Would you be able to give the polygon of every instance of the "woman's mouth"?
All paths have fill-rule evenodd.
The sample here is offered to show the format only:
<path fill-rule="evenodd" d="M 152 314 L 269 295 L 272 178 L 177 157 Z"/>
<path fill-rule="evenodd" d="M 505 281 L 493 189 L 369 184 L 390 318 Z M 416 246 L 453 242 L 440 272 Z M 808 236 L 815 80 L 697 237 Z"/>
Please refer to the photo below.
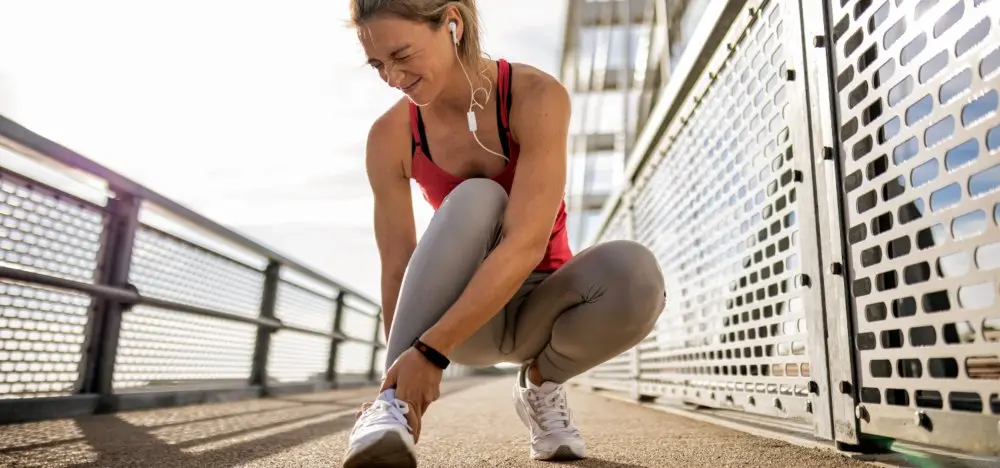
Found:
<path fill-rule="evenodd" d="M 409 92 L 415 89 L 417 85 L 421 82 L 422 78 L 418 78 L 418 79 L 410 84 L 399 88 L 404 92 Z"/>

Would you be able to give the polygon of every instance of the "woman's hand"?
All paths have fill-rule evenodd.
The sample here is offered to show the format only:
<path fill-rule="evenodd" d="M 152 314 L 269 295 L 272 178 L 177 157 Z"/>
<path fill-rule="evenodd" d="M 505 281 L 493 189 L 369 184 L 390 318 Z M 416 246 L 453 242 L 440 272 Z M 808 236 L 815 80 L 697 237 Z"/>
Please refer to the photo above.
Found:
<path fill-rule="evenodd" d="M 442 370 L 427 359 L 418 351 L 411 347 L 401 354 L 391 366 L 387 373 L 379 392 L 395 386 L 395 397 L 408 403 L 410 409 L 409 418 L 415 440 L 419 438 L 420 421 L 428 406 L 440 397 L 440 385 L 442 378 Z"/>

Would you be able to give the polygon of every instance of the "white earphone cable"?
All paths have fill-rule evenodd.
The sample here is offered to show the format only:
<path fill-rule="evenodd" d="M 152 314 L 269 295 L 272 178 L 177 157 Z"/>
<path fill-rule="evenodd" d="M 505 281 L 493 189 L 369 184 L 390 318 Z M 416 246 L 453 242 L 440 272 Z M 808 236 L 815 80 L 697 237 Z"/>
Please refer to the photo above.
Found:
<path fill-rule="evenodd" d="M 476 88 L 472 82 L 471 78 L 464 67 L 458 52 L 458 42 L 455 22 L 449 22 L 449 28 L 452 34 L 455 55 L 470 87 L 470 103 L 467 115 L 469 130 L 472 134 L 476 142 L 486 151 L 500 157 L 509 163 L 509 159 L 504 155 L 493 151 L 485 146 L 479 139 L 477 133 L 477 123 L 475 113 L 473 108 L 477 106 L 481 109 L 485 110 L 485 106 L 491 97 L 492 83 L 485 74 L 485 67 L 481 75 L 489 84 L 489 88 Z M 481 90 L 486 94 L 486 102 L 479 104 L 476 100 L 476 92 Z"/>

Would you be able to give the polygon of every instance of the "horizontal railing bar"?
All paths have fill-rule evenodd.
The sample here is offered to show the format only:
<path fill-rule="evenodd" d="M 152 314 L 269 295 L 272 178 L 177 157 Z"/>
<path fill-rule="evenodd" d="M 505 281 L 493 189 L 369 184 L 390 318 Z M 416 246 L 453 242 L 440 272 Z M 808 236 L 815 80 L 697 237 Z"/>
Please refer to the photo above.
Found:
<path fill-rule="evenodd" d="M 250 323 L 277 330 L 287 330 L 348 342 L 354 342 L 374 346 L 381 349 L 385 346 L 380 343 L 352 337 L 339 333 L 324 332 L 308 328 L 284 324 L 281 320 L 261 318 L 254 316 L 242 316 L 226 312 L 145 296 L 129 290 L 87 283 L 5 266 L 0 266 L 0 277 L 12 280 L 43 285 L 80 292 L 95 296 L 135 305 L 147 305 L 160 308 L 246 323 Z"/>
<path fill-rule="evenodd" d="M 137 294 L 131 291 L 113 287 L 77 281 L 21 269 L 4 266 L 0 265 L 0 278 L 60 288 L 88 294 L 94 296 L 129 303 L 135 302 L 139 298 Z"/>
<path fill-rule="evenodd" d="M 67 166 L 85 171 L 104 179 L 114 189 L 125 191 L 142 200 L 153 203 L 208 232 L 296 270 L 305 275 L 324 284 L 346 291 L 351 290 L 338 282 L 311 268 L 224 226 L 142 185 L 56 143 L 31 131 L 0 114 L 0 135 Z M 353 295 L 373 305 L 378 306 L 378 302 L 352 290 Z"/>
<path fill-rule="evenodd" d="M 336 334 L 329 332 L 320 331 L 313 329 L 291 325 L 282 324 L 278 329 L 290 331 L 333 339 L 340 340 L 346 340 L 347 337 L 341 334 Z"/>
<path fill-rule="evenodd" d="M 23 282 L 32 283 L 76 291 L 107 299 L 135 305 L 147 305 L 177 311 L 254 324 L 271 328 L 281 328 L 283 324 L 279 321 L 243 316 L 166 300 L 142 296 L 136 292 L 118 288 L 81 282 L 4 266 L 0 266 L 0 277 Z"/>
<path fill-rule="evenodd" d="M 282 278 L 278 280 L 280 285 L 289 287 L 309 296 L 326 301 L 332 304 L 336 302 L 336 296 L 328 296 L 324 294 L 290 280 Z M 349 294 L 349 291 L 344 291 Z"/>
<path fill-rule="evenodd" d="M 369 318 L 373 318 L 378 319 L 378 312 L 373 313 L 369 311 L 357 308 L 345 303 L 344 308 L 356 313 L 357 313 Z"/>
<path fill-rule="evenodd" d="M 7 178 L 13 179 L 12 183 L 19 186 L 32 188 L 42 192 L 51 197 L 61 199 L 85 209 L 89 209 L 104 215 L 108 209 L 104 206 L 58 189 L 50 185 L 20 173 L 1 167 L 0 168 L 0 179 Z"/>

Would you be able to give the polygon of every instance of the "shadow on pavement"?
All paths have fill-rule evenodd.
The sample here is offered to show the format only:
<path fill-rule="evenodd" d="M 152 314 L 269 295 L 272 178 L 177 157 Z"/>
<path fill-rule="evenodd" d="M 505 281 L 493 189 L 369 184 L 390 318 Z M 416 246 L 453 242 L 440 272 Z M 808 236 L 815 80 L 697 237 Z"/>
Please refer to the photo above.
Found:
<path fill-rule="evenodd" d="M 615 462 L 597 458 L 590 458 L 588 459 L 571 462 L 555 463 L 558 465 L 579 467 L 598 468 L 650 468 L 644 465 L 627 464 Z"/>
<path fill-rule="evenodd" d="M 111 414 L 0 427 L 0 466 L 90 467 L 211 467 L 238 466 L 280 453 L 315 440 L 347 431 L 354 425 L 356 411 L 364 401 L 372 399 L 377 388 L 354 389 L 234 402 Z M 441 397 L 494 381 L 496 378 L 470 378 L 444 382 Z M 341 453 L 329 453 L 331 462 L 340 458 Z"/>

